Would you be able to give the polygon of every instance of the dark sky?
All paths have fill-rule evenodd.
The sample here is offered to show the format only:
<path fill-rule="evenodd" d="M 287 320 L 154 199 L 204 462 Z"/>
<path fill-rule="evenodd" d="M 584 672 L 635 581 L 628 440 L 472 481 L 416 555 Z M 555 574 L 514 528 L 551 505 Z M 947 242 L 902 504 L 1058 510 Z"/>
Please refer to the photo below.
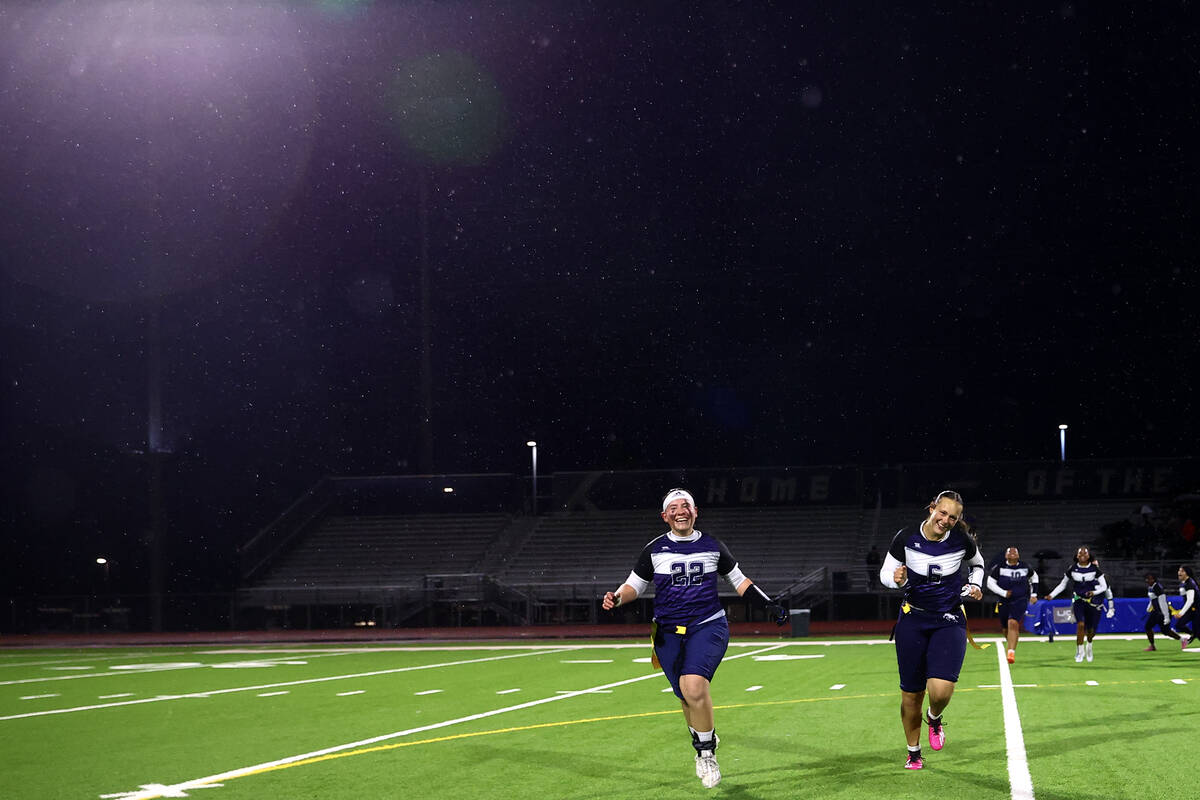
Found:
<path fill-rule="evenodd" d="M 156 340 L 172 525 L 192 547 L 225 554 L 324 474 L 528 471 L 527 438 L 538 439 L 541 470 L 1056 458 L 1058 422 L 1067 422 L 1073 457 L 1193 456 L 1196 433 L 1199 45 L 1191 3 L 1128 4 L 887 3 L 834 4 L 555 2 L 9 2 L 0 7 L 0 322 L 6 528 L 20 541 L 130 543 L 138 537 Z M 425 465 L 421 439 L 422 263 L 431 279 L 433 455 Z"/>

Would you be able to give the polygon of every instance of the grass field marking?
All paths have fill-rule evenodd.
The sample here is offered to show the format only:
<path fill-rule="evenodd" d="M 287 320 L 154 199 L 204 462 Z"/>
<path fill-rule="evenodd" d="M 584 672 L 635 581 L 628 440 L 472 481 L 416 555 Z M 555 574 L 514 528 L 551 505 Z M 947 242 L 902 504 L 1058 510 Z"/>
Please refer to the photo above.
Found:
<path fill-rule="evenodd" d="M 139 791 L 99 795 L 106 800 L 154 800 L 165 797 L 182 797 L 189 790 L 209 787 L 217 783 L 261 773 L 312 760 L 325 756 L 371 746 L 388 740 L 478 720 L 619 687 L 654 678 L 661 678 L 661 671 L 650 673 L 619 681 L 562 694 L 557 694 L 524 703 L 395 732 L 247 767 L 238 768 L 218 774 L 170 785 L 158 784 L 146 784 Z M 679 714 L 677 708 L 668 713 Z"/>
<path fill-rule="evenodd" d="M 1098 681 L 1092 680 L 1087 680 L 1086 682 L 1085 680 L 1085 685 L 1092 686 L 1098 686 L 1100 685 Z"/>
<path fill-rule="evenodd" d="M 999 665 L 1003 714 L 1009 778 L 1011 790 L 1012 800 L 1034 800 L 1033 786 L 1028 764 L 1022 729 L 1011 674 L 1003 645 L 1005 640 L 997 639 L 996 649 Z"/>
<path fill-rule="evenodd" d="M 176 695 L 163 695 L 126 701 L 47 710 L 0 716 L 0 721 L 78 712 L 192 698 L 203 698 L 219 695 L 241 692 L 267 690 L 293 686 L 393 674 L 412 671 L 512 659 L 555 652 L 556 651 L 539 651 L 508 653 L 502 655 L 415 666 L 290 681 L 196 692 Z M 568 652 L 573 648 L 569 646 L 560 646 L 558 652 Z"/>
<path fill-rule="evenodd" d="M 845 688 L 845 684 L 839 684 L 834 684 L 828 688 L 832 691 L 838 691 Z"/>
<path fill-rule="evenodd" d="M 338 692 L 337 691 L 336 696 L 341 697 L 351 696 L 355 695 L 364 694 L 366 690 L 350 690 L 352 691 Z"/>
<path fill-rule="evenodd" d="M 23 696 L 18 699 L 22 700 L 29 700 L 44 699 L 56 697 L 61 695 L 57 693 L 49 693 L 47 694 L 43 694 L 27 696 Z"/>
<path fill-rule="evenodd" d="M 48 660 L 4 663 L 0 664 L 0 668 L 44 666 L 67 663 L 77 663 L 83 661 L 109 661 L 134 657 L 133 653 L 107 653 L 103 655 L 65 657 Z M 147 656 L 145 654 L 137 654 L 139 658 Z M 152 655 L 161 655 L 155 653 Z"/>
<path fill-rule="evenodd" d="M 156 800 L 160 798 L 185 796 L 185 791 L 218 786 L 224 781 L 337 759 L 415 746 L 493 735 L 589 723 L 617 721 L 658 716 L 673 716 L 679 713 L 678 708 L 609 716 L 551 722 L 465 733 L 401 742 L 378 743 L 390 739 L 564 699 L 568 695 L 559 695 L 481 714 L 408 730 L 299 755 L 168 786 L 161 784 L 145 784 L 137 791 L 99 795 L 102 800 Z M 893 696 L 893 691 L 879 693 L 723 704 L 713 706 L 717 711 L 804 703 L 883 698 Z M 657 671 L 646 675 L 573 693 L 579 695 L 659 677 L 661 673 Z"/>
<path fill-rule="evenodd" d="M 278 691 L 265 692 L 257 694 L 258 697 L 271 697 L 275 696 L 286 695 L 290 693 L 286 690 L 282 690 Z"/>

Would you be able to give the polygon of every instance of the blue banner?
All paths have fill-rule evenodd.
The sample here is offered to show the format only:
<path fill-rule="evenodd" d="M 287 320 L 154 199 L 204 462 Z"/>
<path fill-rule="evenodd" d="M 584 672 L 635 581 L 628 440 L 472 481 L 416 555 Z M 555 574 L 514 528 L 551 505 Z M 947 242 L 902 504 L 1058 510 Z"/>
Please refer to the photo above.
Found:
<path fill-rule="evenodd" d="M 1072 599 L 1056 599 L 1050 601 L 1042 600 L 1030 606 L 1025 616 L 1023 627 L 1026 632 L 1047 636 L 1052 626 L 1056 635 L 1073 635 L 1076 630 L 1076 622 L 1072 610 Z M 1148 598 L 1114 598 L 1115 614 L 1111 619 L 1106 615 L 1108 601 L 1103 601 L 1105 608 L 1097 628 L 1097 633 L 1142 633 L 1148 616 L 1147 610 Z M 1184 602 L 1180 595 L 1168 596 L 1169 605 L 1177 610 Z"/>

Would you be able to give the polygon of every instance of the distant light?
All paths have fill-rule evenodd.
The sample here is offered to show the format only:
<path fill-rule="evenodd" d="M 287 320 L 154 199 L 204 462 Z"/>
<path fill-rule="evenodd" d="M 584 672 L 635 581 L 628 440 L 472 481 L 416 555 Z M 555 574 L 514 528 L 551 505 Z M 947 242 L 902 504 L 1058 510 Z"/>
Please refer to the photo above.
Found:
<path fill-rule="evenodd" d="M 1068 425 L 1066 424 L 1061 424 L 1058 426 L 1059 430 L 1064 430 L 1064 431 L 1068 429 Z"/>
<path fill-rule="evenodd" d="M 108 560 L 104 557 L 97 557 L 95 561 L 98 565 L 104 565 L 108 563 Z"/>
<path fill-rule="evenodd" d="M 453 493 L 454 491 L 453 487 L 443 487 L 442 491 L 444 492 L 442 493 Z"/>
<path fill-rule="evenodd" d="M 526 442 L 527 447 L 535 447 L 537 446 L 537 442 L 531 440 Z"/>

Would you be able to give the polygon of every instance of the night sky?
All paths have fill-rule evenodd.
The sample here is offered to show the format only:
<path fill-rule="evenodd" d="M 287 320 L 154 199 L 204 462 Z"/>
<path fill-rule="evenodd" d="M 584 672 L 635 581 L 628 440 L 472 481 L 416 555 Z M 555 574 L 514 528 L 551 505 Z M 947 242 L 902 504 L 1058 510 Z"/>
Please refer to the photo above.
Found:
<path fill-rule="evenodd" d="M 323 475 L 529 471 L 528 438 L 539 440 L 539 471 L 1057 458 L 1061 421 L 1073 458 L 1195 455 L 1200 107 L 1200 45 L 1192 4 L 853 3 L 407 2 L 87 2 L 0 5 L 0 321 L 7 585 L 30 591 L 29 563 L 138 549 L 145 521 L 146 449 L 164 450 L 175 587 L 220 582 L 231 551 Z M 433 449 L 422 449 L 422 268 L 429 275 Z M 161 439 L 148 436 L 154 405 L 161 407 Z"/>

